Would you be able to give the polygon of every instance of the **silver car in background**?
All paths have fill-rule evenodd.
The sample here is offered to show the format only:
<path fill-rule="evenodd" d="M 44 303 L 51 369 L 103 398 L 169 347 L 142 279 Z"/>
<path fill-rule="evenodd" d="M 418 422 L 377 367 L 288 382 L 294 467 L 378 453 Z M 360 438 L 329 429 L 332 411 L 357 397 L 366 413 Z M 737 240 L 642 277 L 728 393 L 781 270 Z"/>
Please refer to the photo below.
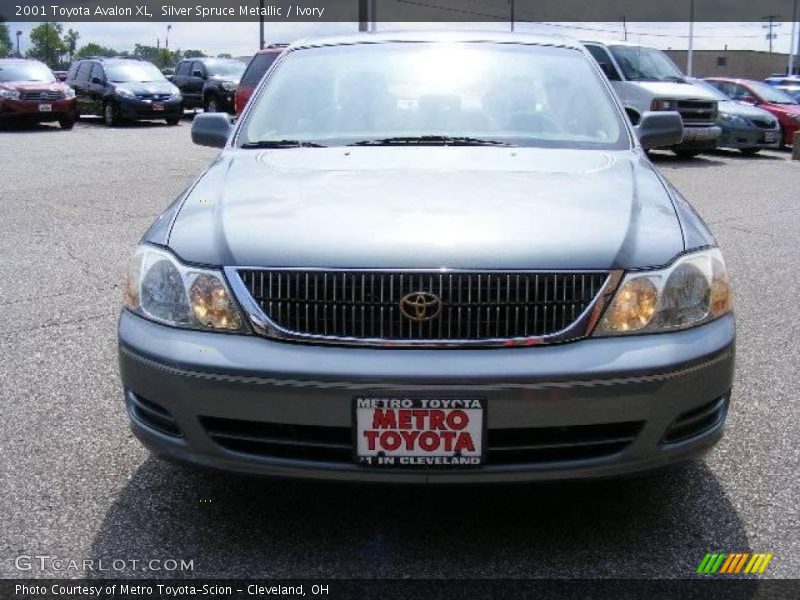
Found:
<path fill-rule="evenodd" d="M 704 452 L 720 438 L 732 388 L 735 331 L 730 284 L 721 252 L 701 219 L 647 159 L 644 147 L 677 145 L 683 137 L 679 113 L 645 113 L 634 129 L 599 68 L 580 44 L 569 39 L 506 34 L 413 32 L 320 39 L 291 45 L 266 76 L 236 126 L 222 114 L 197 115 L 192 130 L 194 141 L 222 149 L 206 170 L 153 224 L 132 257 L 119 329 L 119 355 L 125 403 L 137 438 L 159 455 L 210 467 L 276 476 L 391 482 L 489 482 L 591 477 L 628 473 L 662 466 Z"/>

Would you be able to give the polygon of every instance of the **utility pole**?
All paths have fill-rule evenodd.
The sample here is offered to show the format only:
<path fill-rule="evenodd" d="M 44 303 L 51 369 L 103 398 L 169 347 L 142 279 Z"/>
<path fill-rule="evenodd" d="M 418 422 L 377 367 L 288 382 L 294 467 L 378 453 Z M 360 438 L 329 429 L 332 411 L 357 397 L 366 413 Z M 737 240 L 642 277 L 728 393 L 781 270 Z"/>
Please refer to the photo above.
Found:
<path fill-rule="evenodd" d="M 626 41 L 628 40 L 627 25 L 626 17 L 623 15 L 621 18 L 623 28 L 624 40 Z"/>
<path fill-rule="evenodd" d="M 510 0 L 510 31 L 513 32 L 515 31 L 515 0 Z"/>
<path fill-rule="evenodd" d="M 794 72 L 794 62 L 796 50 L 795 40 L 796 36 L 797 16 L 797 10 L 798 4 L 797 0 L 793 0 L 792 24 L 790 40 L 790 50 L 788 64 L 787 74 L 791 76 Z"/>
<path fill-rule="evenodd" d="M 19 31 L 16 31 L 16 51 L 17 57 L 21 57 L 20 48 L 20 38 L 23 33 L 21 30 L 17 30 Z"/>
<path fill-rule="evenodd" d="M 690 0 L 690 11 L 689 34 L 687 58 L 687 74 L 689 77 L 693 77 L 693 49 L 694 27 L 695 0 Z"/>
<path fill-rule="evenodd" d="M 265 46 L 265 38 L 264 19 L 265 1 L 261 0 L 259 2 L 260 11 L 259 9 L 259 29 L 260 33 L 259 42 L 259 49 L 263 50 Z"/>
<path fill-rule="evenodd" d="M 773 51 L 773 41 L 777 36 L 773 31 L 774 28 L 780 25 L 775 23 L 775 20 L 781 16 L 779 15 L 768 15 L 761 18 L 769 22 L 761 27 L 768 30 L 766 37 L 769 42 L 769 53 L 771 54 Z"/>

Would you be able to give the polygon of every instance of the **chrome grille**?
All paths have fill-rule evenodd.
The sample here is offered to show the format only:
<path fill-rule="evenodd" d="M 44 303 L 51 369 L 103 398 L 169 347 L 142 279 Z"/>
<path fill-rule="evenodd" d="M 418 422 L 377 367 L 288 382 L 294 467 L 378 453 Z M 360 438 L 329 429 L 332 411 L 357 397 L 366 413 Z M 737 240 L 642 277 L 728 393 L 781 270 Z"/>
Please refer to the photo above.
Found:
<path fill-rule="evenodd" d="M 717 103 L 713 101 L 682 100 L 677 102 L 677 110 L 681 115 L 682 119 L 685 124 L 701 125 L 713 125 L 717 118 Z"/>
<path fill-rule="evenodd" d="M 64 98 L 63 92 L 57 91 L 50 91 L 46 90 L 38 91 L 33 90 L 31 91 L 26 91 L 21 93 L 20 98 L 21 100 L 32 101 L 53 101 L 60 100 Z"/>
<path fill-rule="evenodd" d="M 558 334 L 568 329 L 582 317 L 598 295 L 608 278 L 606 272 L 409 272 L 281 270 L 240 269 L 235 271 L 248 294 L 268 319 L 284 333 L 301 337 L 426 343 L 462 341 L 472 342 L 538 338 Z M 401 300 L 408 295 L 421 292 L 435 295 L 440 303 L 435 315 L 425 321 L 415 321 L 401 310 Z M 581 330 L 570 337 L 583 335 Z"/>
<path fill-rule="evenodd" d="M 165 93 L 144 93 L 136 95 L 138 99 L 142 100 L 161 101 L 168 100 L 171 96 L 171 94 Z"/>

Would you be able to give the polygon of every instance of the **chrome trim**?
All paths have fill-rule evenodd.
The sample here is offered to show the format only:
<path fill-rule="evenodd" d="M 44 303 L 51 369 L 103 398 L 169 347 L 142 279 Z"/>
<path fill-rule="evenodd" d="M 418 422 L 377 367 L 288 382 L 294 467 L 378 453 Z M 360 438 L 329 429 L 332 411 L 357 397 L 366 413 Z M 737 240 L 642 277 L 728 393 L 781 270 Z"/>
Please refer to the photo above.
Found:
<path fill-rule="evenodd" d="M 297 271 L 351 273 L 465 273 L 483 273 L 491 270 L 435 268 L 431 269 L 367 268 L 273 267 L 228 266 L 223 268 L 229 286 L 257 334 L 271 339 L 318 344 L 352 346 L 367 346 L 389 348 L 518 347 L 532 346 L 578 340 L 589 336 L 617 288 L 624 274 L 623 270 L 574 269 L 526 270 L 520 269 L 494 270 L 499 274 L 603 273 L 608 275 L 605 282 L 590 303 L 569 327 L 549 335 L 509 338 L 466 339 L 418 340 L 390 340 L 378 338 L 357 338 L 298 333 L 279 326 L 266 315 L 249 291 L 239 275 L 239 270 L 268 271 Z"/>

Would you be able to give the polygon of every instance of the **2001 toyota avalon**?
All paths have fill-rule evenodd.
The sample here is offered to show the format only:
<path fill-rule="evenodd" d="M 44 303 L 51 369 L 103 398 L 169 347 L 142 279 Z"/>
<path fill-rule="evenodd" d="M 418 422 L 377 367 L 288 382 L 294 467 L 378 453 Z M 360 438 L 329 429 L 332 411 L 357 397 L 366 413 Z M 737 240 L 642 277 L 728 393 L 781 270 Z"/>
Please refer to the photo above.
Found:
<path fill-rule="evenodd" d="M 518 35 L 409 33 L 332 38 L 294 44 L 272 67 L 236 126 L 223 114 L 198 115 L 191 130 L 194 142 L 223 148 L 215 160 L 148 230 L 132 259 L 119 326 L 120 361 L 125 400 L 135 434 L 155 453 L 205 466 L 279 476 L 402 482 L 506 481 L 614 475 L 658 467 L 699 453 L 719 440 L 731 392 L 735 334 L 730 285 L 723 258 L 706 226 L 682 197 L 649 163 L 643 148 L 680 143 L 683 125 L 677 112 L 646 113 L 634 129 L 596 64 L 576 41 Z"/>

